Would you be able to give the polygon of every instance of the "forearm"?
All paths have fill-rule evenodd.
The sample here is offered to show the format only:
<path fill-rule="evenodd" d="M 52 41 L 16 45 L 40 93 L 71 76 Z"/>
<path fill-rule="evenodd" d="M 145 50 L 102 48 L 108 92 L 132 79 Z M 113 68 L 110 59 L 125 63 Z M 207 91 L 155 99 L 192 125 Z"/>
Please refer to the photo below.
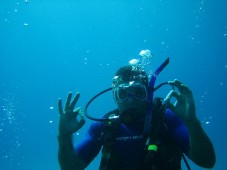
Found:
<path fill-rule="evenodd" d="M 190 149 L 188 156 L 198 165 L 202 167 L 208 168 L 212 168 L 214 166 L 216 159 L 214 150 L 213 145 L 211 141 L 204 131 L 198 119 L 192 123 L 188 123 L 187 126 L 189 131 L 191 148 Z"/>
<path fill-rule="evenodd" d="M 59 134 L 58 139 L 59 145 L 58 158 L 61 169 L 62 170 L 81 170 L 85 168 L 86 166 L 86 165 L 78 156 L 75 152 L 73 145 L 73 143 L 72 136 L 60 136 Z"/>

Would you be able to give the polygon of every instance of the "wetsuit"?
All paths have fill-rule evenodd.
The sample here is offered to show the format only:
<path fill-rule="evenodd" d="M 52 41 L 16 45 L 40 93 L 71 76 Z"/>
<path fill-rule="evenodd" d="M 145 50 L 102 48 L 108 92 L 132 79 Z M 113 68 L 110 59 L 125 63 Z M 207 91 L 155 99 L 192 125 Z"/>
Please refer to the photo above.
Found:
<path fill-rule="evenodd" d="M 154 164 L 153 169 L 164 170 L 176 170 L 181 169 L 180 167 L 181 153 L 186 153 L 187 154 L 190 148 L 188 131 L 182 120 L 176 116 L 170 109 L 166 109 L 165 114 L 165 120 L 161 132 L 158 137 L 158 150 L 157 155 L 153 163 Z M 128 170 L 141 169 L 139 170 L 147 169 L 147 167 L 144 167 L 144 154 L 145 156 L 144 146 L 145 140 L 143 134 L 143 121 L 132 124 L 119 124 L 119 128 L 116 130 L 116 139 L 113 145 L 112 154 L 109 165 L 108 169 Z M 88 164 L 96 157 L 100 150 L 103 145 L 102 135 L 104 131 L 104 127 L 103 123 L 99 122 L 94 122 L 90 127 L 84 140 L 79 143 L 75 149 L 80 158 L 86 163 Z M 173 165 L 171 165 L 171 160 L 172 162 Z M 152 165 L 149 166 L 152 167 Z"/>

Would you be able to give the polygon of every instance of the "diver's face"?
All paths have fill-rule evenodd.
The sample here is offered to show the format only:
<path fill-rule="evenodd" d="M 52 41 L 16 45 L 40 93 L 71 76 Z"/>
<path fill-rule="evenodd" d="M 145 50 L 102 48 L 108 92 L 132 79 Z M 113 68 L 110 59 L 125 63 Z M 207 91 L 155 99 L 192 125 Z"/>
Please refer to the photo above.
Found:
<path fill-rule="evenodd" d="M 144 102 L 140 101 L 127 101 L 129 102 L 119 103 L 118 102 L 118 106 L 120 113 L 124 113 L 124 112 L 137 114 L 139 116 L 140 114 L 140 116 L 144 115 L 144 114 L 146 110 L 146 106 L 147 108 L 146 102 L 142 101 Z"/>
<path fill-rule="evenodd" d="M 114 99 L 117 104 L 119 108 L 119 111 L 122 113 L 126 111 L 135 112 L 140 113 L 145 111 L 146 110 L 147 96 L 147 90 L 145 86 L 139 82 L 137 81 L 133 81 L 129 82 L 125 82 L 118 85 L 113 88 L 113 95 Z"/>

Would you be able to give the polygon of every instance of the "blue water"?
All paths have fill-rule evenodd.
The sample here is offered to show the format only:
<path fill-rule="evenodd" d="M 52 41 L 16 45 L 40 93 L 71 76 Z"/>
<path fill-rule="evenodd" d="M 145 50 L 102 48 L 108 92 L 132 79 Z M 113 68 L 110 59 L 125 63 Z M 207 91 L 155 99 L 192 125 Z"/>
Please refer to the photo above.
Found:
<path fill-rule="evenodd" d="M 58 119 L 57 101 L 60 96 L 64 101 L 68 92 L 81 92 L 81 97 L 77 105 L 83 107 L 92 96 L 103 89 L 110 87 L 114 73 L 119 67 L 125 65 L 131 58 L 137 58 L 140 51 L 144 49 L 150 49 L 153 56 L 150 69 L 155 69 L 166 57 L 170 57 L 170 63 L 158 78 L 158 82 L 172 80 L 176 78 L 184 82 L 192 88 L 197 108 L 197 115 L 200 119 L 205 130 L 213 142 L 215 148 L 217 159 L 215 170 L 226 169 L 227 146 L 226 125 L 227 116 L 226 112 L 227 108 L 226 100 L 227 90 L 227 0 L 212 1 L 202 0 L 183 1 L 159 0 L 77 0 L 53 0 L 43 1 L 31 0 L 27 2 L 23 0 L 0 0 L 0 7 L 0 136 L 0 161 L 1 169 L 8 170 L 59 170 L 57 155 L 58 146 L 57 141 Z M 99 116 L 112 109 L 114 105 L 110 94 L 101 97 L 93 104 L 91 112 L 95 116 Z M 75 143 L 83 138 L 90 121 L 75 136 Z M 90 170 L 98 169 L 100 156 L 86 169 Z M 165 95 L 169 89 L 162 89 L 156 95 Z M 203 169 L 190 162 L 192 169 L 196 170 Z"/>

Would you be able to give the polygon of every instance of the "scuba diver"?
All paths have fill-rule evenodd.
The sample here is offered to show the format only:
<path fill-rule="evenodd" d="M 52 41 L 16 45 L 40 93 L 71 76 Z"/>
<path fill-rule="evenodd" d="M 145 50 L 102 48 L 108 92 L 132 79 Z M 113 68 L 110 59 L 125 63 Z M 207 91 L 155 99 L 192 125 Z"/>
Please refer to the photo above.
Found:
<path fill-rule="evenodd" d="M 155 72 L 151 77 L 150 82 L 147 74 L 139 64 L 129 64 L 120 68 L 116 73 L 112 81 L 112 87 L 100 93 L 90 100 L 84 110 L 79 107 L 75 108 L 81 93 L 77 93 L 74 98 L 72 92 L 69 93 L 64 108 L 60 98 L 58 103 L 60 119 L 59 124 L 58 141 L 59 145 L 58 158 L 60 166 L 62 170 L 81 170 L 86 168 L 94 159 L 98 154 L 101 149 L 102 151 L 101 162 L 99 168 L 101 170 L 181 170 L 181 160 L 183 159 L 188 169 L 190 168 L 185 155 L 198 166 L 206 168 L 211 168 L 215 165 L 216 159 L 213 144 L 203 129 L 201 124 L 196 115 L 196 108 L 192 93 L 188 86 L 178 80 L 170 81 L 154 87 L 155 81 L 157 76 L 168 63 L 168 58 Z M 87 112 L 90 103 L 96 98 L 107 91 L 111 91 L 117 108 L 104 115 L 100 118 L 93 118 Z M 91 124 L 84 139 L 74 146 L 73 136 L 85 123 L 85 119 L 84 115 L 91 119 L 96 121 Z M 154 92 L 163 85 L 170 84 L 174 88 L 169 92 L 165 98 L 154 97 Z M 175 103 L 171 103 L 171 98 L 175 98 Z"/>

